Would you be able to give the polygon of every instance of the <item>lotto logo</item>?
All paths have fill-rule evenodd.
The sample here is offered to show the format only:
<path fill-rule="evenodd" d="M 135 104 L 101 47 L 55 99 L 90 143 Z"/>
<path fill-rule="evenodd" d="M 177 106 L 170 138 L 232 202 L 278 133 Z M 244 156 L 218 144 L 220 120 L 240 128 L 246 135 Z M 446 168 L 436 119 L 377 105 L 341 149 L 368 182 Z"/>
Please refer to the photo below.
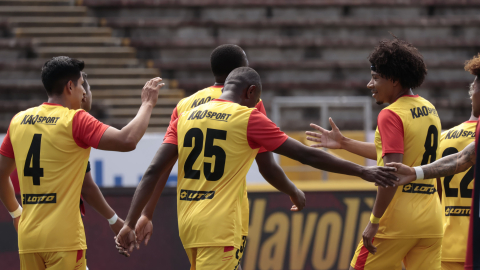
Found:
<path fill-rule="evenodd" d="M 180 193 L 180 200 L 191 201 L 198 201 L 207 199 L 211 199 L 214 197 L 215 191 L 200 191 L 184 190 L 182 189 Z"/>
<path fill-rule="evenodd" d="M 56 193 L 52 193 L 48 194 L 23 194 L 23 204 L 41 204 L 56 203 Z"/>
<path fill-rule="evenodd" d="M 470 207 L 449 206 L 448 206 L 446 206 L 445 209 L 445 216 L 469 216 L 470 214 Z"/>
<path fill-rule="evenodd" d="M 415 193 L 428 194 L 432 194 L 436 192 L 434 185 L 428 184 L 422 184 L 412 183 L 403 186 L 403 190 L 401 191 L 408 193 Z"/>

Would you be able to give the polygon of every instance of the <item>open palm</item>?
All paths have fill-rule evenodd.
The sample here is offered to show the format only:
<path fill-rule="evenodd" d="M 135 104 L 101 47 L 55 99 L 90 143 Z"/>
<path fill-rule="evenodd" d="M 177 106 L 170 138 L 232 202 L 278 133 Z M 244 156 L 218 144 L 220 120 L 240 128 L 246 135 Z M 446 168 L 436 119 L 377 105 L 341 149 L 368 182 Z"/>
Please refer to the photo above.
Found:
<path fill-rule="evenodd" d="M 329 131 L 319 126 L 314 124 L 310 124 L 311 127 L 319 131 L 321 133 L 306 131 L 307 136 L 307 140 L 318 142 L 318 144 L 310 145 L 315 148 L 322 147 L 333 149 L 341 149 L 342 147 L 341 143 L 343 136 L 342 134 L 331 118 L 329 118 L 330 125 L 331 125 L 333 130 Z"/>

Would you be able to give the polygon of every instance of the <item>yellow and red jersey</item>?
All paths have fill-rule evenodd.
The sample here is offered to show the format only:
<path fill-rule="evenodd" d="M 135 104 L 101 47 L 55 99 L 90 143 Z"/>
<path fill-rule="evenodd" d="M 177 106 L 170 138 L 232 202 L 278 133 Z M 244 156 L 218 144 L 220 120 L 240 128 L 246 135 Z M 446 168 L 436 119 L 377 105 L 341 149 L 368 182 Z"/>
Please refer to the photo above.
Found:
<path fill-rule="evenodd" d="M 78 205 L 85 172 L 91 147 L 97 147 L 102 135 L 108 127 L 97 120 L 83 110 L 71 110 L 58 104 L 44 103 L 43 105 L 20 112 L 11 121 L 7 135 L 4 140 L 0 149 L 0 154 L 15 159 L 22 198 L 23 212 L 20 220 L 18 233 L 19 253 L 29 253 L 80 250 L 87 249 L 84 230 Z"/>
<path fill-rule="evenodd" d="M 474 174 L 474 168 L 472 167 L 465 171 L 454 175 L 441 178 L 443 188 L 442 195 L 442 207 L 444 210 L 444 234 L 442 250 L 442 261 L 455 262 L 465 262 L 471 200 Z M 475 140 L 475 132 L 478 121 L 467 121 L 459 125 L 442 133 L 440 141 L 439 154 L 443 157 L 460 152 L 467 146 Z"/>
<path fill-rule="evenodd" d="M 171 116 L 170 124 L 177 119 L 179 115 L 196 107 L 218 98 L 222 93 L 223 85 L 214 85 L 201 90 L 190 96 L 182 99 L 177 105 L 174 110 Z M 243 224 L 242 235 L 248 235 L 249 219 L 249 204 L 248 197 L 246 189 L 245 191 L 244 198 L 242 208 L 242 216 Z M 254 107 L 266 116 L 267 115 L 262 100 Z M 267 152 L 264 148 L 260 148 L 259 153 Z"/>
<path fill-rule="evenodd" d="M 169 127 L 164 142 L 178 145 L 179 157 L 177 195 L 177 204 L 179 231 L 184 248 L 189 248 L 213 246 L 232 246 L 239 248 L 242 238 L 243 204 L 245 199 L 246 181 L 246 175 L 260 147 L 264 147 L 267 151 L 272 151 L 285 142 L 288 137 L 272 122 L 255 108 L 250 108 L 225 100 L 216 99 L 193 109 L 182 114 Z"/>
<path fill-rule="evenodd" d="M 416 95 L 403 96 L 381 111 L 378 117 L 378 125 L 375 135 L 375 143 L 377 151 L 377 166 L 384 166 L 383 156 L 387 154 L 394 153 L 403 154 L 403 164 L 413 167 L 428 164 L 440 158 L 438 149 L 441 129 L 440 119 L 434 106 L 423 98 Z M 398 188 L 395 195 L 380 221 L 380 225 L 376 238 L 434 238 L 443 236 L 443 223 L 441 205 L 436 190 L 436 179 L 426 179 L 414 181 Z"/>

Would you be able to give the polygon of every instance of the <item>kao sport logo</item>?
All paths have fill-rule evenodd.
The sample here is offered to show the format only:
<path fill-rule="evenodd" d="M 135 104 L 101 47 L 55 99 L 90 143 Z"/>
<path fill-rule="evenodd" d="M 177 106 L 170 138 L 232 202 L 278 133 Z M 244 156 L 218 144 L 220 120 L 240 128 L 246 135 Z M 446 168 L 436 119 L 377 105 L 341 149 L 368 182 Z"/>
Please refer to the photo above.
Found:
<path fill-rule="evenodd" d="M 43 204 L 56 203 L 56 193 L 52 193 L 48 194 L 23 194 L 23 204 Z"/>
<path fill-rule="evenodd" d="M 182 189 L 180 193 L 180 200 L 189 201 L 198 201 L 207 199 L 211 199 L 214 197 L 215 191 L 200 191 L 184 190 Z"/>
<path fill-rule="evenodd" d="M 425 184 L 409 183 L 411 184 L 404 185 L 402 191 L 406 193 L 415 193 L 428 194 L 432 194 L 436 192 L 434 185 L 429 184 Z"/>

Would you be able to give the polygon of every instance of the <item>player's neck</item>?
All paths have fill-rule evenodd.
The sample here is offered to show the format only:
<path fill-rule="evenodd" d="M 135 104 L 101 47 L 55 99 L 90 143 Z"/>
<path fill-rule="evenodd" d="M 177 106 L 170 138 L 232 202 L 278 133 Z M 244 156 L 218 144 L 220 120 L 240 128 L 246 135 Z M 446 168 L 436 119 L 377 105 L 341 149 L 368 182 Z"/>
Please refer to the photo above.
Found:
<path fill-rule="evenodd" d="M 394 102 L 399 98 L 406 95 L 413 95 L 413 91 L 410 89 L 402 89 L 395 94 L 392 96 L 394 97 L 392 101 L 388 103 L 390 103 L 390 104 Z"/>
<path fill-rule="evenodd" d="M 226 100 L 229 101 L 240 104 L 241 102 L 241 98 L 232 91 L 228 91 L 226 92 L 224 91 L 220 97 L 218 99 Z"/>
<path fill-rule="evenodd" d="M 226 80 L 226 76 L 215 76 L 215 84 L 213 85 L 224 85 L 224 84 Z"/>
<path fill-rule="evenodd" d="M 478 118 L 473 115 L 473 113 L 472 113 L 468 121 L 478 121 Z"/>
<path fill-rule="evenodd" d="M 48 103 L 58 104 L 64 107 L 66 107 L 70 109 L 72 109 L 72 107 L 71 102 L 70 102 L 62 96 L 55 96 L 51 97 L 48 97 Z"/>

